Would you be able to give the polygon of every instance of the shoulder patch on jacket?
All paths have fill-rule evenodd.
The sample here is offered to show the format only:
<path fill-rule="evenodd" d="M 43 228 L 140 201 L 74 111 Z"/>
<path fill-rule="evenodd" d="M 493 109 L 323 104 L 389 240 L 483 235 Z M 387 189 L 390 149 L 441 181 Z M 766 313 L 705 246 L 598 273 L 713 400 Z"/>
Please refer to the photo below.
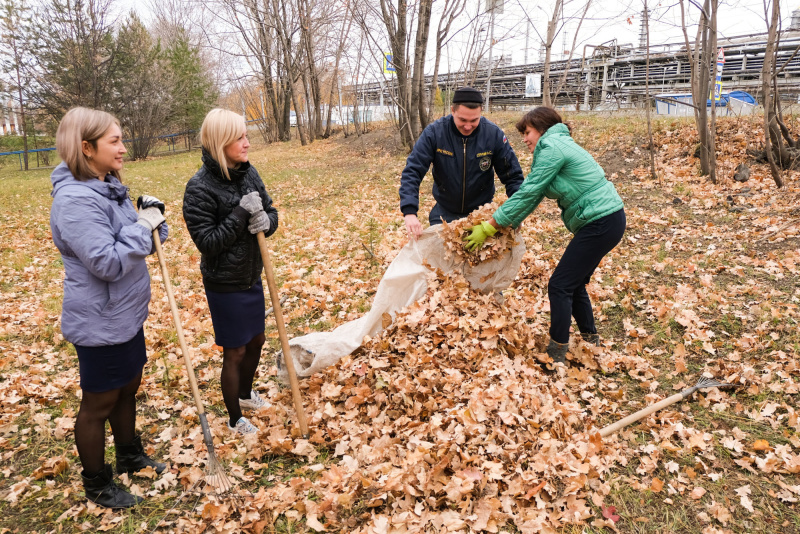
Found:
<path fill-rule="evenodd" d="M 506 144 L 507 142 L 507 138 L 504 134 L 503 139 L 503 143 Z"/>
<path fill-rule="evenodd" d="M 449 156 L 454 156 L 453 152 L 441 148 L 437 148 L 435 152 L 440 153 Z"/>

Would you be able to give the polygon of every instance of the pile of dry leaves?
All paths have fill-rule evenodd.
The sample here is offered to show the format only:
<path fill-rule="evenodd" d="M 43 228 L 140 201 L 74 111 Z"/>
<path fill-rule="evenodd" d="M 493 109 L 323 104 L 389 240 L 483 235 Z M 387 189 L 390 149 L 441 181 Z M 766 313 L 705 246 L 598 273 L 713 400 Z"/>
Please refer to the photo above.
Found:
<path fill-rule="evenodd" d="M 304 381 L 304 396 L 314 434 L 309 442 L 293 440 L 283 423 L 294 415 L 284 411 L 289 399 L 283 393 L 275 397 L 276 405 L 258 415 L 263 432 L 249 443 L 247 453 L 254 461 L 268 453 L 305 455 L 313 463 L 320 447 L 332 451 L 339 463 L 311 465 L 318 477 L 288 480 L 260 490 L 246 507 L 262 518 L 303 514 L 311 528 L 367 532 L 414 532 L 432 528 L 497 532 L 501 525 L 511 523 L 524 532 L 548 532 L 564 524 L 590 520 L 595 526 L 614 525 L 609 520 L 593 516 L 592 505 L 601 506 L 610 489 L 603 476 L 617 464 L 626 462 L 618 444 L 603 442 L 596 433 L 595 416 L 616 406 L 614 391 L 606 398 L 593 398 L 597 383 L 588 369 L 577 365 L 554 375 L 544 375 L 538 361 L 544 324 L 537 318 L 531 319 L 523 298 L 511 298 L 502 306 L 493 297 L 477 293 L 460 274 L 432 273 L 426 296 L 398 316 L 391 327 L 323 374 Z M 594 368 L 623 370 L 644 381 L 656 374 L 643 359 L 581 344 L 572 350 Z M 545 263 L 528 255 L 523 270 L 529 291 L 546 285 Z"/>
<path fill-rule="evenodd" d="M 472 267 L 480 263 L 498 258 L 514 245 L 517 234 L 510 228 L 500 228 L 495 235 L 485 241 L 484 246 L 473 252 L 467 251 L 464 246 L 464 240 L 472 227 L 484 221 L 488 221 L 501 204 L 494 202 L 485 204 L 466 217 L 449 223 L 443 221 L 443 227 L 441 234 L 444 239 L 446 252 L 445 257 L 455 256 L 468 262 Z"/>

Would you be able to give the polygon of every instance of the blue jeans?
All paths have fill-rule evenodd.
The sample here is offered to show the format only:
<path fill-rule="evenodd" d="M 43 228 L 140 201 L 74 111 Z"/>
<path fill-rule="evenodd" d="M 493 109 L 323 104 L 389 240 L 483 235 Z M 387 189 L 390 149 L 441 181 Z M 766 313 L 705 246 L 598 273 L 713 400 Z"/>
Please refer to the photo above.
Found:
<path fill-rule="evenodd" d="M 620 210 L 588 224 L 581 228 L 570 242 L 549 281 L 548 286 L 548 294 L 550 301 L 551 315 L 550 338 L 559 343 L 567 343 L 569 339 L 569 331 L 572 317 L 574 317 L 580 332 L 586 334 L 597 334 L 590 298 L 586 290 L 586 285 L 602 259 L 609 252 L 620 242 L 626 227 L 626 220 L 624 209 Z"/>

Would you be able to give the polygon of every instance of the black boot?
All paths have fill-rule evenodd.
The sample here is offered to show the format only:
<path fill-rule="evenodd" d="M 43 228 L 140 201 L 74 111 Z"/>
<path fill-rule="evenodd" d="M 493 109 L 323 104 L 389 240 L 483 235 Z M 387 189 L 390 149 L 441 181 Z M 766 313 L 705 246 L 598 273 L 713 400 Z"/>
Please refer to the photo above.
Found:
<path fill-rule="evenodd" d="M 130 474 L 150 466 L 159 474 L 166 468 L 166 464 L 157 462 L 148 457 L 145 453 L 141 440 L 141 436 L 136 436 L 131 443 L 123 445 L 116 445 L 116 469 L 118 474 L 125 472 Z"/>
<path fill-rule="evenodd" d="M 104 469 L 99 473 L 91 477 L 87 477 L 83 471 L 82 476 L 86 497 L 93 502 L 101 506 L 114 509 L 127 508 L 134 506 L 142 501 L 142 498 L 131 494 L 115 484 L 112 477 L 112 470 L 110 464 L 105 464 Z"/>
<path fill-rule="evenodd" d="M 553 370 L 553 364 L 566 362 L 566 355 L 569 345 L 568 343 L 560 343 L 556 342 L 551 338 L 546 351 L 549 357 L 553 360 L 552 364 L 548 364 L 546 367 L 547 370 Z"/>
<path fill-rule="evenodd" d="M 600 345 L 600 341 L 599 334 L 595 333 L 580 333 L 581 336 L 584 342 L 599 347 Z"/>

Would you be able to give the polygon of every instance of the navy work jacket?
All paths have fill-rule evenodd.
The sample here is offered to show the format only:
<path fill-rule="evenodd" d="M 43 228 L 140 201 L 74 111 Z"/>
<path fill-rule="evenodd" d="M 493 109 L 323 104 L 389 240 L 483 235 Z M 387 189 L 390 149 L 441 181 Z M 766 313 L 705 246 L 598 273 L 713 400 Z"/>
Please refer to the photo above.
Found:
<path fill-rule="evenodd" d="M 399 192 L 401 212 L 405 215 L 417 213 L 419 205 L 419 192 L 420 184 L 431 165 L 434 182 L 432 192 L 436 201 L 447 211 L 466 215 L 482 205 L 492 201 L 495 192 L 494 179 L 495 172 L 505 187 L 507 196 L 511 197 L 519 188 L 524 179 L 520 165 L 514 152 L 502 130 L 488 119 L 481 117 L 478 127 L 468 136 L 461 134 L 456 127 L 452 115 L 448 115 L 427 126 L 415 144 L 402 173 Z"/>

